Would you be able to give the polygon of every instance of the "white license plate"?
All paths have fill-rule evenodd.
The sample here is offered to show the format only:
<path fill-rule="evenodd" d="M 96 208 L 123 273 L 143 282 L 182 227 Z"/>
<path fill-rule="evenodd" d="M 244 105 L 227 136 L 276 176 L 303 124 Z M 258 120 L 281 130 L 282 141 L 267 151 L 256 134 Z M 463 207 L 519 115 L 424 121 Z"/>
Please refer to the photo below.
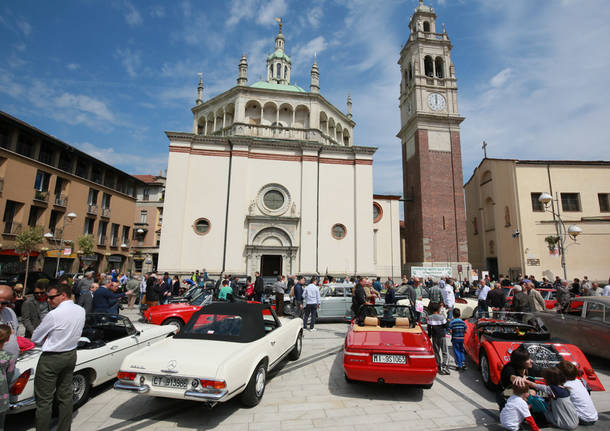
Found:
<path fill-rule="evenodd" d="M 188 384 L 189 379 L 185 378 L 169 376 L 152 376 L 152 382 L 153 386 L 172 388 L 186 389 Z"/>
<path fill-rule="evenodd" d="M 406 364 L 406 355 L 399 355 L 379 354 L 372 354 L 372 363 L 379 363 L 400 364 Z"/>

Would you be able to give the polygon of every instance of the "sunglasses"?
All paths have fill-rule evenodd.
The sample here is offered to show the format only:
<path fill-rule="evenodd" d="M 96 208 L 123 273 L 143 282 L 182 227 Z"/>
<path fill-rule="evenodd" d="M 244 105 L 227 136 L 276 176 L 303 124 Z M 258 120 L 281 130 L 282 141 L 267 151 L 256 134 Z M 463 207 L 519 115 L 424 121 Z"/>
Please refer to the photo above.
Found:
<path fill-rule="evenodd" d="M 47 299 L 53 299 L 59 296 L 61 296 L 61 294 L 57 294 L 55 295 L 47 295 Z"/>

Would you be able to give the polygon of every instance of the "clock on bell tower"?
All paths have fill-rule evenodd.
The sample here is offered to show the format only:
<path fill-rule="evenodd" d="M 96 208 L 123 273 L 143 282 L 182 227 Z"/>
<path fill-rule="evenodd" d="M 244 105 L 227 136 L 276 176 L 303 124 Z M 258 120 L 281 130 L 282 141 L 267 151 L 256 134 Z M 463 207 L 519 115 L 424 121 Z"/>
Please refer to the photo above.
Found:
<path fill-rule="evenodd" d="M 405 199 L 406 265 L 405 271 L 409 272 L 412 266 L 452 266 L 454 277 L 459 278 L 458 267 L 463 270 L 462 279 L 468 274 L 466 228 L 460 144 L 460 123 L 465 119 L 458 114 L 457 93 L 457 82 L 450 53 L 452 46 L 443 24 L 442 32 L 438 31 L 435 11 L 420 0 L 409 23 L 410 34 L 407 42 L 401 50 L 399 62 L 401 73 L 400 96 L 401 128 L 397 136 L 401 139 L 403 162 L 403 194 Z"/>

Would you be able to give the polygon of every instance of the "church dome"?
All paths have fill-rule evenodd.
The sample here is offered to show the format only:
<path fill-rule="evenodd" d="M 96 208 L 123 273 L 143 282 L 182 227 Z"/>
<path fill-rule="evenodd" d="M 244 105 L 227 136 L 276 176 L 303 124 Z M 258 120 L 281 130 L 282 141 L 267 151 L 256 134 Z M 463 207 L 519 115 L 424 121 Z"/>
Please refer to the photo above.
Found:
<path fill-rule="evenodd" d="M 269 60 L 278 59 L 284 59 L 287 63 L 291 64 L 291 60 L 289 56 L 286 55 L 282 49 L 276 49 L 273 53 L 268 56 L 268 62 Z"/>
<path fill-rule="evenodd" d="M 415 8 L 415 12 L 432 13 L 434 13 L 434 9 L 431 7 L 423 4 L 423 0 L 420 0 L 418 7 Z"/>
<path fill-rule="evenodd" d="M 296 92 L 300 92 L 304 93 L 306 91 L 300 87 L 296 85 L 288 84 L 280 84 L 273 82 L 259 81 L 251 85 L 252 88 L 258 88 L 272 90 L 276 90 Z"/>

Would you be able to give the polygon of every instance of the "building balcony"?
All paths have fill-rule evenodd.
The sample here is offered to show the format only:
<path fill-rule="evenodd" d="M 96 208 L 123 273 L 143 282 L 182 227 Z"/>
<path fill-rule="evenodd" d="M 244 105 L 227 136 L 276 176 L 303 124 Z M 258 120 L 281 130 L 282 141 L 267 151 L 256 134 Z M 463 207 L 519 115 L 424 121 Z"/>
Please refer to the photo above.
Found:
<path fill-rule="evenodd" d="M 98 209 L 97 205 L 92 204 L 88 204 L 87 214 L 97 215 L 98 213 Z"/>
<path fill-rule="evenodd" d="M 43 191 L 35 190 L 33 200 L 37 202 L 46 203 L 48 203 L 49 195 L 48 191 Z"/>
<path fill-rule="evenodd" d="M 57 194 L 59 195 L 55 195 L 55 198 L 54 205 L 62 207 L 67 207 L 68 199 L 68 197 L 63 195 Z"/>
<path fill-rule="evenodd" d="M 107 240 L 106 236 L 99 236 L 98 239 L 98 246 L 105 246 L 107 242 Z"/>
<path fill-rule="evenodd" d="M 110 208 L 102 208 L 101 211 L 101 217 L 108 218 L 110 218 L 111 212 Z"/>
<path fill-rule="evenodd" d="M 12 221 L 6 221 L 4 224 L 3 235 L 11 236 L 15 236 L 20 233 L 22 232 L 22 227 L 21 223 L 17 223 Z"/>

